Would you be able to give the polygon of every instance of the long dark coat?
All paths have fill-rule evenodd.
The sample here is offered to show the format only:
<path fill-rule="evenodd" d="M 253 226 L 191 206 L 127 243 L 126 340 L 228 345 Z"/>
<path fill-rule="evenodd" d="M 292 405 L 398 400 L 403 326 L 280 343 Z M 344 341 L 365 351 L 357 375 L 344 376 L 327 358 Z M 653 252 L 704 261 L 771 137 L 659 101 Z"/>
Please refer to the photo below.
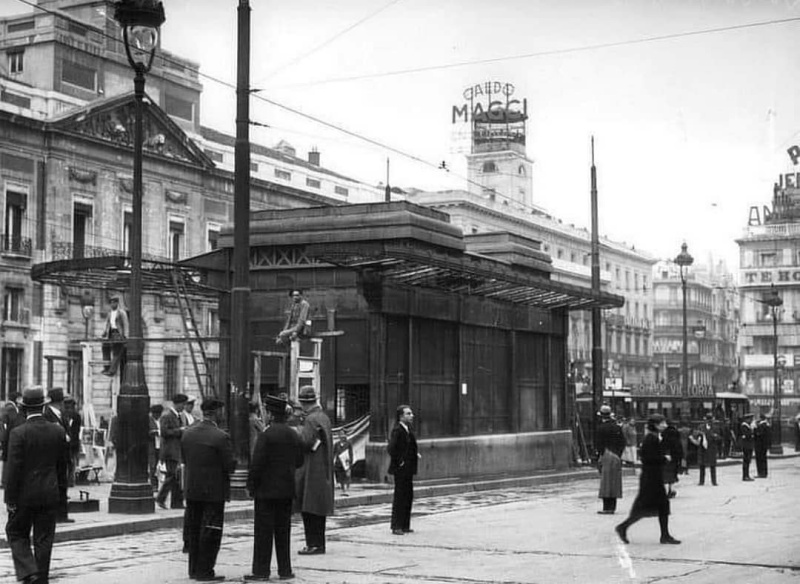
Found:
<path fill-rule="evenodd" d="M 181 440 L 181 455 L 185 465 L 185 499 L 189 501 L 222 502 L 230 499 L 230 476 L 236 465 L 229 436 L 214 423 L 208 420 L 202 421 L 184 430 Z"/>
<path fill-rule="evenodd" d="M 390 465 L 388 469 L 388 474 L 400 474 L 405 473 L 412 476 L 417 474 L 418 466 L 418 446 L 413 432 L 407 430 L 398 422 L 392 430 L 387 448 L 390 459 Z"/>
<path fill-rule="evenodd" d="M 168 460 L 181 462 L 181 439 L 183 432 L 180 417 L 172 408 L 166 410 L 160 418 L 161 434 L 162 439 L 160 453 L 161 460 L 168 461 Z"/>
<path fill-rule="evenodd" d="M 640 455 L 642 467 L 640 478 L 639 490 L 631 510 L 631 515 L 648 516 L 653 516 L 661 514 L 670 514 L 670 503 L 665 491 L 663 481 L 663 465 L 665 460 L 658 433 L 648 432 L 642 443 Z"/>
<path fill-rule="evenodd" d="M 9 455 L 6 465 L 5 503 L 9 505 L 56 508 L 59 503 L 59 489 L 63 490 L 67 488 L 66 459 L 64 455 L 65 431 L 61 425 L 51 423 L 41 416 L 37 415 L 28 419 L 27 422 L 17 427 L 10 433 L 9 444 Z"/>
<path fill-rule="evenodd" d="M 664 431 L 662 435 L 662 448 L 663 452 L 671 456 L 671 461 L 664 461 L 663 481 L 669 484 L 678 482 L 678 471 L 680 467 L 681 461 L 684 457 L 680 432 L 673 426 L 669 425 Z"/>
<path fill-rule="evenodd" d="M 295 470 L 304 464 L 304 455 L 297 432 L 284 423 L 273 423 L 258 435 L 250 464 L 247 482 L 247 488 L 252 497 L 258 499 L 293 499 L 295 495 Z"/>
<path fill-rule="evenodd" d="M 722 438 L 719 427 L 713 422 L 705 421 L 698 430 L 699 438 L 705 438 L 700 445 L 698 442 L 698 465 L 711 467 L 716 465 Z"/>
<path fill-rule="evenodd" d="M 621 457 L 626 445 L 626 440 L 621 427 L 614 421 L 609 419 L 602 422 L 598 427 L 595 441 L 600 463 L 601 477 L 598 498 L 622 498 L 622 468 Z"/>
<path fill-rule="evenodd" d="M 298 511 L 323 516 L 332 515 L 334 511 L 333 442 L 330 418 L 322 411 L 321 406 L 317 405 L 307 413 L 304 423 L 300 429 L 300 440 L 304 453 L 304 465 L 296 471 L 296 488 L 297 498 L 295 503 Z M 321 440 L 320 444 L 314 449 L 317 439 Z"/>

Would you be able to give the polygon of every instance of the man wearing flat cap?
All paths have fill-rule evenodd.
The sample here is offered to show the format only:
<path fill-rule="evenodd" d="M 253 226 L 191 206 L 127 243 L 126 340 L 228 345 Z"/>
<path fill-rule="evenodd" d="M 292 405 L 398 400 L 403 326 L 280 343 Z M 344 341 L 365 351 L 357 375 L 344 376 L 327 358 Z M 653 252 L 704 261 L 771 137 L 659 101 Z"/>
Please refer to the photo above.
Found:
<path fill-rule="evenodd" d="M 248 493 L 255 499 L 253 571 L 244 578 L 249 581 L 267 581 L 270 575 L 273 543 L 275 548 L 279 578 L 286 579 L 293 577 L 290 554 L 290 545 L 292 502 L 295 496 L 295 472 L 305 461 L 298 433 L 286 424 L 289 405 L 287 401 L 267 395 L 264 402 L 268 427 L 258 435 L 249 470 L 247 482 Z"/>
<path fill-rule="evenodd" d="M 17 579 L 27 584 L 47 582 L 61 490 L 66 490 L 66 459 L 64 455 L 65 431 L 62 426 L 48 422 L 42 415 L 42 410 L 47 402 L 43 389 L 37 386 L 24 390 L 22 400 L 22 409 L 27 422 L 12 430 L 9 440 L 9 450 L 6 472 L 5 502 L 8 510 L 6 533 L 14 564 Z"/>
<path fill-rule="evenodd" d="M 181 439 L 183 431 L 180 415 L 188 398 L 185 394 L 179 393 L 172 398 L 173 405 L 165 410 L 160 420 L 162 441 L 160 456 L 166 467 L 165 478 L 156 497 L 156 503 L 161 509 L 166 509 L 166 498 L 169 493 L 171 497 L 170 507 L 174 509 L 183 508 L 183 496 L 179 476 L 181 460 Z"/>
<path fill-rule="evenodd" d="M 214 570 L 223 532 L 225 502 L 230 499 L 230 476 L 236 465 L 229 436 L 217 426 L 223 419 L 223 401 L 211 396 L 201 404 L 203 420 L 184 430 L 181 440 L 181 449 L 185 470 L 185 491 L 186 507 L 185 520 L 189 559 L 189 578 L 200 581 L 222 581 L 225 577 L 216 574 Z"/>
<path fill-rule="evenodd" d="M 739 436 L 742 452 L 742 481 L 753 481 L 754 479 L 750 477 L 749 471 L 754 449 L 753 423 L 754 413 L 746 413 L 743 417 L 739 430 Z"/>
<path fill-rule="evenodd" d="M 296 482 L 298 487 L 296 508 L 300 510 L 303 518 L 306 546 L 297 553 L 304 555 L 326 554 L 325 524 L 327 516 L 334 512 L 333 444 L 331 422 L 318 403 L 314 386 L 302 386 L 299 391 L 298 398 L 306 418 L 298 429 L 305 460 L 303 465 L 297 472 Z"/>

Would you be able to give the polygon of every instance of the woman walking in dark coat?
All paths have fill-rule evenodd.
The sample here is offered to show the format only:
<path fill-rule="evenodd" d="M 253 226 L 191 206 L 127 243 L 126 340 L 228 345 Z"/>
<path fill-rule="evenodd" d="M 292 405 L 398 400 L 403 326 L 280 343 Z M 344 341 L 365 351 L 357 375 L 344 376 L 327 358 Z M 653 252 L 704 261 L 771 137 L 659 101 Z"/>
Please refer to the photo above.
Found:
<path fill-rule="evenodd" d="M 679 544 L 680 541 L 672 537 L 669 532 L 669 524 L 670 503 L 663 485 L 663 466 L 665 460 L 670 460 L 671 456 L 663 453 L 660 436 L 667 426 L 664 417 L 658 414 L 653 414 L 647 421 L 647 432 L 641 446 L 641 458 L 642 470 L 640 476 L 639 492 L 633 504 L 628 518 L 614 529 L 623 543 L 629 543 L 627 536 L 627 530 L 641 518 L 658 515 L 661 532 L 660 543 L 665 544 Z"/>

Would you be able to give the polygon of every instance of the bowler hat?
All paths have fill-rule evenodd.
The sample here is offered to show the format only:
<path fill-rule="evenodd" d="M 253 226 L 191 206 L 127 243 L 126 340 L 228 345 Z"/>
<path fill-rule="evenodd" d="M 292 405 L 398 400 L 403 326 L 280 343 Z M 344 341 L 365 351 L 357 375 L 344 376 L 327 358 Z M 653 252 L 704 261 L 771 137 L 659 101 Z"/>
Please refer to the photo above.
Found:
<path fill-rule="evenodd" d="M 300 388 L 298 396 L 298 400 L 301 402 L 315 402 L 317 399 L 317 395 L 315 391 L 314 387 L 309 385 L 310 386 L 304 386 Z"/>
<path fill-rule="evenodd" d="M 34 408 L 43 406 L 49 402 L 50 398 L 45 396 L 44 389 L 40 386 L 35 386 L 28 388 L 23 391 L 22 404 L 25 407 Z"/>
<path fill-rule="evenodd" d="M 173 404 L 180 404 L 185 403 L 188 401 L 188 397 L 184 394 L 180 393 L 178 393 L 173 396 L 172 400 Z"/>
<path fill-rule="evenodd" d="M 76 398 L 70 395 L 68 395 L 64 397 L 64 403 L 76 403 Z"/>
<path fill-rule="evenodd" d="M 205 412 L 210 411 L 214 411 L 221 408 L 225 405 L 223 401 L 217 398 L 212 397 L 203 401 L 201 405 L 201 411 Z"/>
<path fill-rule="evenodd" d="M 187 395 L 186 403 L 195 403 L 196 401 L 196 397 L 192 395 L 190 396 Z"/>
<path fill-rule="evenodd" d="M 266 395 L 263 401 L 264 406 L 268 411 L 272 412 L 281 413 L 285 413 L 287 408 L 289 405 L 287 401 L 278 398 L 270 395 Z"/>
<path fill-rule="evenodd" d="M 599 412 L 599 415 L 603 417 L 607 417 L 611 416 L 612 412 L 611 407 L 608 405 L 602 405 Z"/>
<path fill-rule="evenodd" d="M 64 399 L 64 395 L 63 388 L 57 387 L 48 390 L 47 394 L 51 401 L 56 402 L 62 402 Z"/>

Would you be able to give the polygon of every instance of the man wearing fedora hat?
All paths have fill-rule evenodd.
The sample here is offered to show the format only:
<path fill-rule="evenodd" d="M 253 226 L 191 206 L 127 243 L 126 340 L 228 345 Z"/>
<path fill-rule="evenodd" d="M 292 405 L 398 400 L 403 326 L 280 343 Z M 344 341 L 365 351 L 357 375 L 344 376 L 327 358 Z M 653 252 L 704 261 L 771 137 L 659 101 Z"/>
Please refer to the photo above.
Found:
<path fill-rule="evenodd" d="M 299 429 L 300 440 L 304 453 L 304 464 L 297 472 L 296 482 L 298 486 L 297 499 L 297 506 L 303 517 L 306 546 L 297 553 L 304 555 L 326 554 L 325 528 L 327 516 L 334 513 L 333 444 L 331 422 L 318 403 L 314 386 L 302 386 L 297 396 L 306 417 Z"/>
<path fill-rule="evenodd" d="M 267 581 L 270 575 L 273 541 L 276 555 L 279 579 L 289 579 L 293 577 L 290 552 L 292 502 L 295 496 L 295 472 L 305 461 L 298 434 L 286 424 L 289 402 L 272 396 L 266 395 L 264 403 L 268 427 L 258 435 L 250 464 L 247 482 L 248 493 L 255 499 L 254 542 L 252 572 L 244 577 L 249 581 Z"/>
<path fill-rule="evenodd" d="M 12 430 L 9 440 L 5 495 L 8 517 L 6 532 L 14 563 L 17 579 L 27 584 L 47 582 L 61 490 L 66 490 L 66 459 L 64 455 L 65 431 L 62 426 L 50 423 L 43 417 L 42 410 L 47 402 L 43 389 L 37 386 L 24 390 L 22 400 L 22 407 L 27 422 Z M 31 530 L 33 530 L 33 551 L 31 547 Z"/>
<path fill-rule="evenodd" d="M 741 444 L 742 454 L 742 481 L 753 481 L 754 479 L 750 477 L 750 465 L 752 460 L 754 444 L 753 431 L 753 413 L 746 413 L 743 417 L 739 430 L 739 439 Z"/>
<path fill-rule="evenodd" d="M 174 509 L 184 508 L 183 497 L 179 476 L 181 460 L 181 441 L 183 430 L 181 423 L 181 413 L 188 399 L 185 394 L 177 393 L 172 398 L 173 406 L 165 410 L 160 420 L 162 441 L 160 456 L 166 467 L 165 478 L 156 496 L 156 503 L 161 509 L 166 509 L 166 498 L 169 493 L 171 497 L 170 506 Z"/>
<path fill-rule="evenodd" d="M 236 465 L 229 436 L 217 426 L 223 419 L 222 415 L 224 403 L 215 397 L 210 397 L 201 404 L 203 420 L 184 430 L 181 440 L 181 451 L 185 469 L 185 491 L 186 505 L 185 520 L 189 559 L 189 578 L 200 581 L 222 581 L 225 577 L 216 574 L 214 569 L 222 538 L 225 502 L 230 499 L 230 476 Z"/>

